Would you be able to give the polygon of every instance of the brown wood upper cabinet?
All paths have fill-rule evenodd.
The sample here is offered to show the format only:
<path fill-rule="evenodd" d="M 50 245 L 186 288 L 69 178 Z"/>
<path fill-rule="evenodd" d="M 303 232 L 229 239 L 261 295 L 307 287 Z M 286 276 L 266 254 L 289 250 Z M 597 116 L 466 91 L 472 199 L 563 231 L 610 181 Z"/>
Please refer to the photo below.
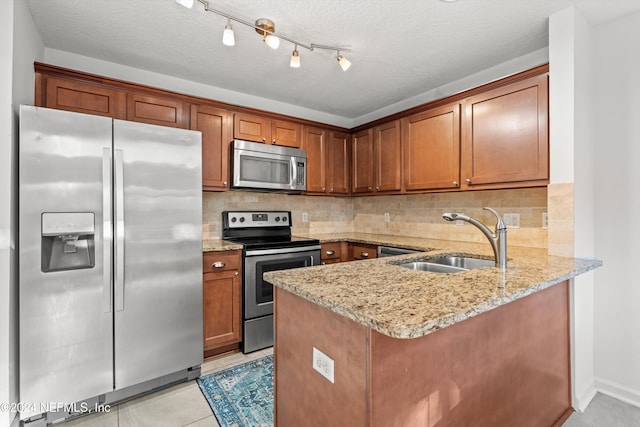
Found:
<path fill-rule="evenodd" d="M 531 185 L 537 183 L 545 183 L 549 176 L 548 157 L 548 75 L 544 74 L 491 90 L 464 100 L 464 113 L 462 133 L 462 166 L 463 188 L 495 188 L 509 186 Z"/>
<path fill-rule="evenodd" d="M 331 195 L 336 194 L 345 195 L 349 194 L 350 184 L 349 157 L 349 136 L 346 132 L 328 131 L 327 156 L 327 193 Z"/>
<path fill-rule="evenodd" d="M 459 187 L 460 175 L 460 103 L 454 103 L 425 111 L 402 119 L 402 143 L 404 154 L 404 185 L 407 192 L 424 190 L 445 189 L 454 189 Z"/>
<path fill-rule="evenodd" d="M 151 96 L 133 92 L 127 94 L 127 120 L 157 125 L 189 129 L 189 118 L 190 104 L 167 97 Z"/>
<path fill-rule="evenodd" d="M 307 193 L 326 193 L 327 191 L 327 137 L 327 131 L 323 129 L 314 127 L 304 126 L 303 130 L 302 147 L 307 153 Z"/>
<path fill-rule="evenodd" d="M 302 143 L 302 126 L 296 123 L 279 120 L 273 120 L 262 116 L 240 113 L 234 114 L 234 138 L 277 145 L 300 148 Z"/>
<path fill-rule="evenodd" d="M 375 127 L 371 129 L 366 129 L 356 133 L 352 137 L 352 171 L 353 175 L 352 192 L 359 193 L 394 191 L 400 191 L 402 184 L 402 173 L 401 142 L 400 121 L 396 120 Z"/>
<path fill-rule="evenodd" d="M 126 119 L 127 95 L 125 91 L 94 83 L 43 75 L 40 75 L 36 82 L 36 100 L 35 105 L 49 108 L 76 112 L 110 117 L 118 119 Z"/>
<path fill-rule="evenodd" d="M 228 167 L 230 159 L 229 156 L 229 151 L 233 130 L 233 126 L 232 115 L 227 110 L 200 105 L 193 105 L 191 108 L 191 129 L 200 131 L 202 134 L 202 180 L 203 190 L 208 191 L 222 191 L 229 188 L 229 174 Z"/>

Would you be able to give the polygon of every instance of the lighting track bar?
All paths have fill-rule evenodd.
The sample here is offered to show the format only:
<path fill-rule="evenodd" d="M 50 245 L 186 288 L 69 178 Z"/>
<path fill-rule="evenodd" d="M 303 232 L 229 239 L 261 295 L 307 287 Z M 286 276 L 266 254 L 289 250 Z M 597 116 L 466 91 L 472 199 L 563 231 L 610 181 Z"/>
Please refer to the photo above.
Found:
<path fill-rule="evenodd" d="M 299 68 L 299 54 L 296 48 L 301 47 L 312 52 L 315 50 L 327 50 L 336 52 L 336 57 L 342 69 L 346 71 L 351 64 L 340 52 L 351 52 L 348 47 L 336 46 L 312 43 L 304 43 L 287 36 L 279 34 L 275 35 L 275 26 L 272 21 L 264 19 L 260 19 L 253 23 L 237 17 L 218 9 L 214 8 L 209 5 L 209 1 L 205 0 L 197 0 L 197 2 L 203 5 L 205 11 L 227 18 L 227 26 L 224 28 L 232 31 L 231 26 L 231 21 L 235 22 L 254 29 L 264 37 L 265 41 L 271 48 L 277 48 L 277 40 L 274 46 L 267 40 L 270 35 L 286 41 L 294 45 L 294 54 L 297 58 L 297 65 Z M 176 2 L 188 8 L 193 7 L 193 0 L 176 0 Z M 257 25 L 266 20 L 272 26 L 264 25 Z"/>

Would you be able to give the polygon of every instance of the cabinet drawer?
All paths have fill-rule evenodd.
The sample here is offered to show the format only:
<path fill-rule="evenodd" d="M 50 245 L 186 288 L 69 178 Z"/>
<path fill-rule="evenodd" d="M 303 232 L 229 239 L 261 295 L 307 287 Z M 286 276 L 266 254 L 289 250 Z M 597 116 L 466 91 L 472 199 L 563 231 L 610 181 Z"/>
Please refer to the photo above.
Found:
<path fill-rule="evenodd" d="M 342 256 L 342 246 L 341 242 L 335 242 L 333 243 L 325 243 L 321 245 L 321 257 L 322 261 L 331 260 L 334 262 L 340 261 Z"/>
<path fill-rule="evenodd" d="M 203 254 L 203 273 L 213 273 L 217 272 L 241 269 L 242 261 L 241 251 L 220 251 L 208 252 Z"/>
<path fill-rule="evenodd" d="M 377 246 L 372 245 L 360 244 L 350 244 L 350 259 L 355 260 L 359 260 L 377 258 Z"/>

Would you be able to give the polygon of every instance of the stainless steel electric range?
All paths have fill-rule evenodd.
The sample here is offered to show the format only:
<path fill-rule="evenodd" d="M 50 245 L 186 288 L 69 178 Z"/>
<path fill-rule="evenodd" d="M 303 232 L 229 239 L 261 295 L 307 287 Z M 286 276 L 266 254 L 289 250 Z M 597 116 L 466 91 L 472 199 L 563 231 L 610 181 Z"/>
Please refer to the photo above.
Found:
<path fill-rule="evenodd" d="M 320 240 L 295 237 L 291 235 L 292 220 L 290 211 L 225 211 L 222 215 L 223 232 L 222 239 L 243 244 L 243 337 L 242 352 L 248 353 L 272 346 L 274 341 L 273 312 L 273 286 L 263 280 L 263 272 L 305 267 L 320 264 Z"/>

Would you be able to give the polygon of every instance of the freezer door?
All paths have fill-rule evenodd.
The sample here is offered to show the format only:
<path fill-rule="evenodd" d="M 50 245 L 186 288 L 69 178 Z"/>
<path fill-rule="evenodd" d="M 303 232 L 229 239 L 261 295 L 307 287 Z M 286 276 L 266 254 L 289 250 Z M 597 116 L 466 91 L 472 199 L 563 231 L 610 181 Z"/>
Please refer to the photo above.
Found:
<path fill-rule="evenodd" d="M 108 118 L 21 105 L 20 116 L 19 168 L 19 365 L 20 402 L 58 402 L 71 403 L 106 393 L 113 389 L 111 281 L 111 164 L 112 120 Z M 23 405 L 22 419 L 44 411 L 38 406 Z"/>
<path fill-rule="evenodd" d="M 201 133 L 197 132 L 115 120 L 114 132 L 115 276 L 115 386 L 119 389 L 202 363 L 203 352 L 202 293 L 202 200 L 201 173 Z"/>

